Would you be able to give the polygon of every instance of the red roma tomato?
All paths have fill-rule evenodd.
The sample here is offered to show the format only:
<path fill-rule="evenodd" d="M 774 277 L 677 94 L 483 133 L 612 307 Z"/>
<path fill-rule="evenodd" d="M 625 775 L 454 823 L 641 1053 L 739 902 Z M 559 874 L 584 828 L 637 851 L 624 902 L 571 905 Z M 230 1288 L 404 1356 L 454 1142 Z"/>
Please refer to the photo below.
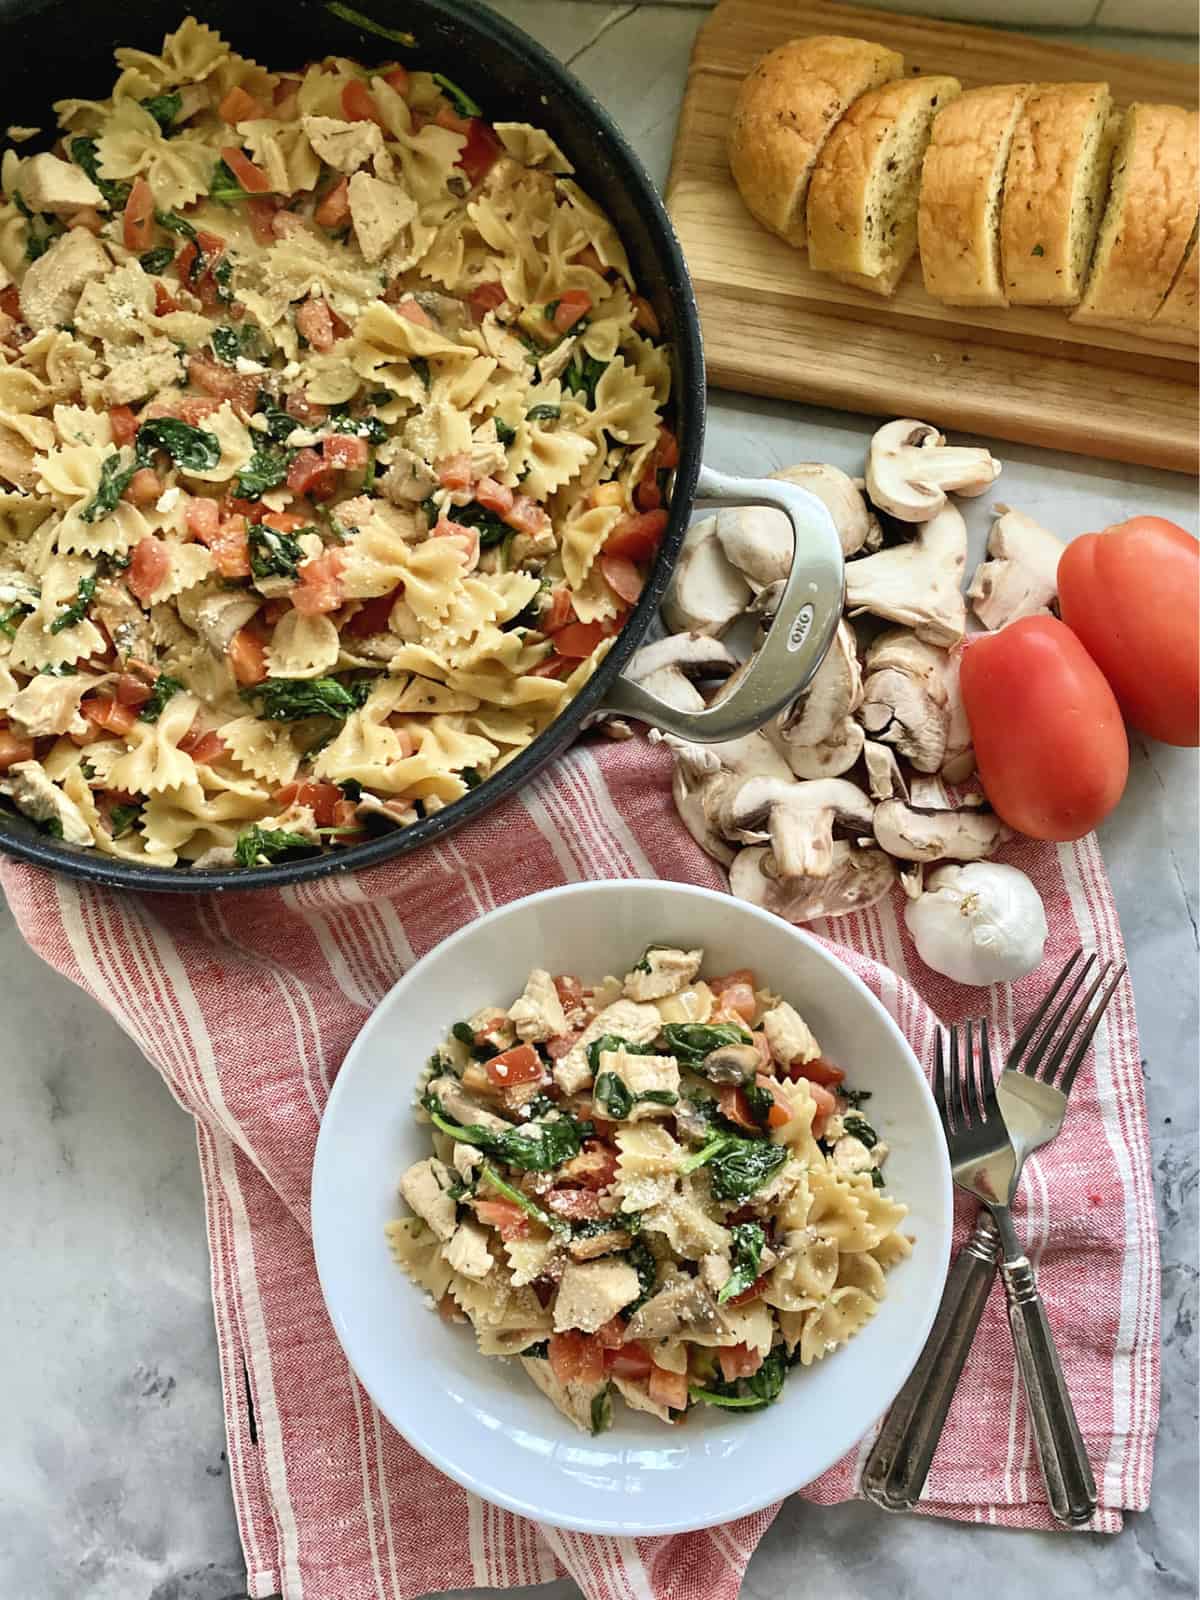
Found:
<path fill-rule="evenodd" d="M 1200 735 L 1200 543 L 1179 526 L 1161 518 L 1142 516 L 1072 541 L 1062 555 L 1058 569 L 1059 604 L 1063 620 L 1079 638 L 1108 681 L 1127 720 L 1141 732 L 1174 746 L 1197 746 Z"/>
<path fill-rule="evenodd" d="M 1074 840 L 1091 831 L 1119 802 L 1128 774 L 1128 746 L 1119 708 L 1105 678 L 1071 629 L 1052 617 L 1021 618 L 998 632 L 970 640 L 962 656 L 961 687 L 982 785 L 996 813 L 1015 830 L 1040 840 Z"/>

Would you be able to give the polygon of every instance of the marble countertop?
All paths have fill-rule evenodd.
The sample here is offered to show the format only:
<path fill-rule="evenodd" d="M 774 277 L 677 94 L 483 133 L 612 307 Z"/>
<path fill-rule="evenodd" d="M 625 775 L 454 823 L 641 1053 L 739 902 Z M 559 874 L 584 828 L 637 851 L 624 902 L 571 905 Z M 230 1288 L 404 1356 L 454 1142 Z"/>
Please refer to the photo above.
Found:
<path fill-rule="evenodd" d="M 37 962 L 4 912 L 0 921 L 0 993 L 5 1023 L 6 1109 L 0 1128 L 0 1203 L 11 1292 L 0 1332 L 6 1423 L 0 1431 L 0 1595 L 6 1600 L 244 1600 L 244 1575 L 229 1492 L 199 1180 L 191 1123 L 128 1039 L 87 998 Z M 862 1503 L 826 1510 L 792 1499 L 748 1567 L 744 1600 L 797 1600 L 809 1593 L 904 1600 L 951 1589 L 986 1561 L 993 1591 L 1007 1600 L 1196 1594 L 1197 1248 L 1197 766 L 1195 755 L 1135 739 L 1128 793 L 1101 835 L 1129 951 L 1145 1061 L 1163 1260 L 1163 1399 L 1152 1506 L 1114 1538 L 990 1531 L 914 1518 L 889 1518 Z M 573 0 L 503 0 L 499 7 L 565 59 L 616 115 L 659 183 L 664 180 L 691 42 L 704 11 L 688 5 L 595 5 Z M 1067 535 L 1148 509 L 1193 525 L 1196 486 L 1181 477 L 999 444 L 1005 499 Z M 863 418 L 714 393 L 705 459 L 716 468 L 750 473 L 820 458 L 858 472 L 870 424 Z M 1194 42 L 1107 37 L 1092 30 L 1087 41 L 1194 60 Z M 970 509 L 974 556 L 983 548 L 988 501 Z M 578 1592 L 568 1580 L 539 1591 L 544 1600 L 564 1600 Z"/>

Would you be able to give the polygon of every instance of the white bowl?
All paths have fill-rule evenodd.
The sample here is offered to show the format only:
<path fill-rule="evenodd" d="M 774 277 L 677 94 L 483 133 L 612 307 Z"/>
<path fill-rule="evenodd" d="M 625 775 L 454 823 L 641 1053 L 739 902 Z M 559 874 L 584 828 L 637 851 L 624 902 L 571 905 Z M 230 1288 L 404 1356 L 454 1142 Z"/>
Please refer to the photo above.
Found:
<path fill-rule="evenodd" d="M 925 1078 L 899 1029 L 863 984 L 812 938 L 772 916 L 722 894 L 676 883 L 626 880 L 566 886 L 507 905 L 474 922 L 425 956 L 384 998 L 348 1053 L 329 1099 L 316 1150 L 312 1188 L 313 1243 L 325 1301 L 346 1356 L 379 1409 L 420 1453 L 468 1490 L 520 1514 L 560 1527 L 611 1535 L 667 1534 L 713 1525 L 754 1511 L 811 1482 L 857 1443 L 889 1405 L 916 1361 L 932 1322 L 944 1283 L 952 1228 L 951 1180 L 945 1146 Z M 870 1117 L 889 1144 L 888 1187 L 911 1208 L 906 1230 L 916 1237 L 915 1252 L 888 1275 L 888 1292 L 871 1324 L 824 1362 L 791 1371 L 779 1402 L 743 1417 L 701 1405 L 676 1430 L 618 1404 L 613 1429 L 594 1439 L 581 1434 L 538 1393 L 515 1362 L 479 1356 L 469 1327 L 446 1325 L 391 1259 L 383 1225 L 401 1212 L 396 1180 L 407 1165 L 429 1153 L 428 1131 L 412 1120 L 411 1103 L 420 1071 L 453 1022 L 488 1004 L 508 1004 L 535 965 L 592 979 L 626 970 L 650 941 L 704 946 L 709 973 L 746 966 L 800 1009 L 830 1058 L 845 1066 L 852 1086 L 871 1090 Z"/>

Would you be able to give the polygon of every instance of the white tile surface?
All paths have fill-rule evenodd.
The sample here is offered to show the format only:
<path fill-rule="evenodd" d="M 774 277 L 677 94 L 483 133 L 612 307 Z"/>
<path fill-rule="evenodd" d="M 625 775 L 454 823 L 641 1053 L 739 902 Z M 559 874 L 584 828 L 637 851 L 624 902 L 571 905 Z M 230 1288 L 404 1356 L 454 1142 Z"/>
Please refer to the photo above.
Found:
<path fill-rule="evenodd" d="M 128 1040 L 87 998 L 36 962 L 0 911 L 0 1066 L 6 1091 L 0 1126 L 0 1213 L 5 1219 L 6 1314 L 0 1321 L 3 1422 L 0 1432 L 0 1600 L 243 1600 L 245 1589 L 227 1482 L 198 1179 L 190 1123 Z M 1144 1600 L 1196 1594 L 1196 989 L 1197 835 L 1195 754 L 1135 742 L 1129 790 L 1101 837 L 1129 949 L 1144 1050 L 1164 1259 L 1164 1397 L 1152 1509 L 1114 1539 L 996 1532 L 916 1518 L 888 1518 L 862 1504 L 826 1509 L 789 1501 L 749 1567 L 743 1600 L 920 1600 L 977 1589 L 983 1573 L 994 1600 Z M 690 6 L 602 6 L 573 0 L 504 0 L 500 8 L 546 42 L 606 101 L 662 183 L 692 38 L 704 12 Z M 1180 477 L 1001 445 L 1003 498 L 1070 534 L 1149 508 L 1194 526 L 1195 485 Z M 751 472 L 806 458 L 857 466 L 869 424 L 853 416 L 715 393 L 711 401 L 706 459 L 718 469 Z M 536 1592 L 540 1600 L 566 1600 L 577 1591 L 566 1581 Z M 969 508 L 977 548 L 986 523 L 986 500 Z M 1160 40 L 1141 47 L 1165 55 Z"/>

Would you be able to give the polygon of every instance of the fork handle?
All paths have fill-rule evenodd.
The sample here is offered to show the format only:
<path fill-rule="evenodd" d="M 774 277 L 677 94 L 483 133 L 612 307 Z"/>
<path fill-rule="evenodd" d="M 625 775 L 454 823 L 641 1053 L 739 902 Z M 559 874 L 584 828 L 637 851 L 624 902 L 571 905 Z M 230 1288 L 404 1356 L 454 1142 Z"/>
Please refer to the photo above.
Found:
<path fill-rule="evenodd" d="M 1022 1253 L 1000 1264 L 1008 1301 L 1008 1311 L 1018 1365 L 1026 1395 L 1052 1514 L 1066 1525 L 1079 1526 L 1091 1520 L 1098 1500 L 1095 1482 L 1031 1263 Z"/>
<path fill-rule="evenodd" d="M 990 1215 L 981 1208 L 974 1232 L 951 1266 L 935 1322 L 914 1369 L 888 1413 L 864 1467 L 860 1486 L 864 1495 L 883 1510 L 910 1511 L 919 1501 L 959 1380 L 995 1276 L 998 1234 Z"/>

